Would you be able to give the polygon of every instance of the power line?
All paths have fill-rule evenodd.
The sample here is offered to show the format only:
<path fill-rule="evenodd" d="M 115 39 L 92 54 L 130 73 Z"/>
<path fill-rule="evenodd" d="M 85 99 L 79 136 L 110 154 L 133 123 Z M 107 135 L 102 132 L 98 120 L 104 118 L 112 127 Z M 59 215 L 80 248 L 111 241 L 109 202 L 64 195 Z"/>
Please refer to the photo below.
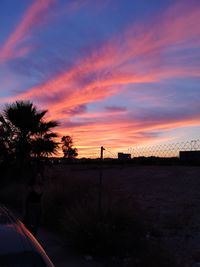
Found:
<path fill-rule="evenodd" d="M 116 154 L 113 153 L 104 147 L 104 150 L 111 154 L 112 156 L 116 157 Z"/>

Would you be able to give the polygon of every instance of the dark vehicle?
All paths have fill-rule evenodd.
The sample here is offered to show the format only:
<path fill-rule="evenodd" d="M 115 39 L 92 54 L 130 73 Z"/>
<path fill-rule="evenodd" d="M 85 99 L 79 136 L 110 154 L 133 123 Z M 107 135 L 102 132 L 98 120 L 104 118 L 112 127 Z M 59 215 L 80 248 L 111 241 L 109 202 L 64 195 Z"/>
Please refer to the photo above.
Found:
<path fill-rule="evenodd" d="M 15 218 L 11 212 L 5 207 L 0 207 L 0 267 L 55 267 L 50 260 L 41 246 L 38 242 L 33 236 L 26 228 L 22 222 Z"/>

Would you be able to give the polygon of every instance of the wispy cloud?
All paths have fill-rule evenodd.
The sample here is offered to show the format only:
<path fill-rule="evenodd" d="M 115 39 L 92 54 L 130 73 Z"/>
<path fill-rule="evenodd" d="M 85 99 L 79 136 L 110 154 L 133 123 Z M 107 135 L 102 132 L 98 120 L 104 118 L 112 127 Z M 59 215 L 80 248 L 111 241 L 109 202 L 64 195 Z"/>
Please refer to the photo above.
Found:
<path fill-rule="evenodd" d="M 126 107 L 118 106 L 106 106 L 105 108 L 107 111 L 116 113 L 121 112 L 126 112 L 127 110 L 127 108 Z"/>
<path fill-rule="evenodd" d="M 116 92 L 118 90 L 113 90 L 113 86 L 124 85 L 135 83 L 155 82 L 172 77 L 199 76 L 199 68 L 180 64 L 173 66 L 173 61 L 165 63 L 165 52 L 171 49 L 176 49 L 178 45 L 180 50 L 189 47 L 195 47 L 194 38 L 198 38 L 199 43 L 200 28 L 195 26 L 200 23 L 200 4 L 199 7 L 193 6 L 184 9 L 179 13 L 176 6 L 172 8 L 166 13 L 161 15 L 149 25 L 148 21 L 142 24 L 131 27 L 122 34 L 116 37 L 114 37 L 101 48 L 97 50 L 90 51 L 87 57 L 80 59 L 71 70 L 66 71 L 43 84 L 32 88 L 20 96 L 22 98 L 40 98 L 41 100 L 48 99 L 49 95 L 64 93 L 63 104 L 68 103 L 71 105 L 71 101 L 77 99 L 77 105 L 86 104 L 84 93 L 86 94 L 89 102 L 91 96 L 91 101 L 108 96 Z M 102 88 L 100 95 L 98 88 Z M 80 97 L 83 101 L 78 101 Z"/>
<path fill-rule="evenodd" d="M 61 15 L 66 14 L 71 15 L 76 12 L 81 10 L 82 9 L 86 8 L 88 9 L 93 8 L 91 9 L 101 10 L 108 6 L 111 1 L 112 0 L 106 0 L 102 1 L 96 0 L 72 0 L 62 6 L 62 10 L 61 10 L 55 15 Z"/>
<path fill-rule="evenodd" d="M 151 137 L 144 132 L 155 131 L 179 127 L 185 125 L 199 125 L 199 115 L 180 117 L 182 116 L 164 118 L 150 119 L 144 123 L 144 118 L 140 118 L 136 119 L 127 117 L 118 117 L 116 121 L 101 122 L 105 118 L 104 113 L 100 121 L 87 120 L 74 121 L 69 119 L 78 115 L 82 118 L 89 116 L 86 108 L 87 104 L 95 102 L 120 93 L 122 88 L 126 86 L 149 83 L 158 83 L 165 79 L 189 77 L 200 77 L 200 65 L 184 64 L 189 60 L 193 59 L 200 53 L 198 49 L 194 49 L 192 53 L 184 53 L 186 49 L 196 48 L 200 41 L 200 3 L 197 1 L 191 1 L 196 4 L 186 5 L 184 0 L 181 4 L 175 5 L 162 14 L 160 14 L 151 20 L 146 21 L 132 25 L 116 36 L 111 37 L 110 40 L 100 47 L 89 51 L 87 56 L 81 58 L 75 62 L 73 67 L 67 70 L 63 70 L 62 74 L 57 74 L 52 78 L 45 82 L 29 89 L 24 93 L 2 100 L 11 101 L 18 99 L 28 99 L 35 100 L 49 108 L 51 118 L 64 119 L 67 121 L 67 130 L 72 129 L 80 139 L 84 131 L 89 131 L 89 136 L 94 136 L 93 143 L 100 142 L 109 142 L 104 139 L 109 137 L 110 141 L 110 145 L 114 146 L 114 141 L 122 139 L 125 132 L 127 136 L 142 138 L 146 140 Z M 112 118 L 116 114 L 123 110 L 112 107 L 107 107 L 107 113 L 112 112 Z M 123 140 L 124 144 L 132 139 Z M 87 142 L 87 138 L 84 134 L 84 142 Z M 156 138 L 156 135 L 152 135 L 151 138 Z M 79 146 L 83 146 L 82 140 Z M 178 54 L 173 53 L 178 50 Z"/>
<path fill-rule="evenodd" d="M 119 149 L 126 150 L 129 146 L 146 145 L 155 142 L 167 141 L 170 139 L 163 134 L 163 131 L 169 131 L 176 128 L 198 126 L 199 124 L 200 115 L 197 109 L 192 113 L 182 112 L 176 113 L 172 112 L 168 112 L 164 114 L 160 114 L 160 111 L 149 112 L 151 114 L 134 114 L 130 116 L 118 115 L 112 114 L 112 116 L 105 116 L 101 113 L 94 115 L 94 113 L 88 114 L 77 122 L 66 122 L 60 129 L 60 133 L 63 134 L 67 132 L 74 136 L 79 147 L 82 155 L 87 155 L 89 150 L 90 151 L 96 152 L 99 144 L 105 144 L 105 146 L 112 148 L 113 153 L 116 147 L 116 153 Z M 86 119 L 91 116 L 91 120 Z"/>
<path fill-rule="evenodd" d="M 80 126 L 76 129 L 67 127 L 60 130 L 61 135 L 66 133 L 66 132 L 74 136 L 75 143 L 78 145 L 79 151 L 82 156 L 88 155 L 91 150 L 95 153 L 100 150 L 99 149 L 100 144 L 104 144 L 106 148 L 110 148 L 112 152 L 127 151 L 128 148 L 132 146 L 138 146 L 149 145 L 155 142 L 164 142 L 169 141 L 169 137 L 163 136 L 161 131 L 157 131 L 156 127 L 148 130 L 146 126 L 143 130 L 139 124 L 137 130 L 133 127 L 131 122 L 123 122 L 119 124 L 100 124 L 88 126 Z M 164 126 L 166 130 L 168 130 L 176 128 L 180 126 L 180 124 L 172 123 Z M 196 121 L 185 121 L 185 125 L 194 126 L 198 125 Z"/>
<path fill-rule="evenodd" d="M 31 48 L 30 46 L 25 46 L 21 45 L 25 39 L 29 36 L 31 31 L 44 19 L 44 16 L 48 9 L 52 4 L 55 0 L 35 0 L 28 8 L 24 14 L 20 22 L 17 26 L 15 30 L 10 35 L 3 45 L 0 50 L 0 62 L 1 62 L 17 57 L 22 56 L 28 53 Z"/>

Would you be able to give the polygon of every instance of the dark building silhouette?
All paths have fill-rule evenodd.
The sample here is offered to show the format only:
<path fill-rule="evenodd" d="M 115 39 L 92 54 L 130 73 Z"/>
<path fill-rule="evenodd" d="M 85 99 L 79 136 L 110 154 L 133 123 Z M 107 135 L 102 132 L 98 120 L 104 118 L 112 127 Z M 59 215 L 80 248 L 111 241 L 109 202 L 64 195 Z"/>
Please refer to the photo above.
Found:
<path fill-rule="evenodd" d="M 118 159 L 123 160 L 131 159 L 131 154 L 127 153 L 125 153 L 119 152 L 118 155 Z"/>
<path fill-rule="evenodd" d="M 194 162 L 198 163 L 196 162 L 200 163 L 200 151 L 180 151 L 179 154 L 180 160 L 183 162 Z"/>

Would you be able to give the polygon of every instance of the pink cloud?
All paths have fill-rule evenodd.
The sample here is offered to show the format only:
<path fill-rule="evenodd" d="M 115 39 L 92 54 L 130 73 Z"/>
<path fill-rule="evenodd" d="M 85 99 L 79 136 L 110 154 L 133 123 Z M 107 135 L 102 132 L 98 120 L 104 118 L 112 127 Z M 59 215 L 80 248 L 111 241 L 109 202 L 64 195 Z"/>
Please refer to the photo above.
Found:
<path fill-rule="evenodd" d="M 56 76 L 44 83 L 29 89 L 25 92 L 7 100 L 12 101 L 16 99 L 27 99 L 36 100 L 49 108 L 51 118 L 56 119 L 69 119 L 77 114 L 63 113 L 63 109 L 75 110 L 76 106 L 80 107 L 114 95 L 118 94 L 123 86 L 132 84 L 151 83 L 155 83 L 167 78 L 182 77 L 199 77 L 200 73 L 200 69 L 194 66 L 169 63 L 164 64 L 162 55 L 166 50 L 183 49 L 197 46 L 193 39 L 200 41 L 200 6 L 197 1 L 197 6 L 193 5 L 189 8 L 184 5 L 176 5 L 150 22 L 148 21 L 133 26 L 124 32 L 112 38 L 99 49 L 94 50 L 89 53 L 87 57 L 82 58 L 75 63 L 74 67 Z M 199 116 L 192 118 L 182 119 L 178 118 L 174 120 L 172 118 L 167 121 L 158 120 L 156 123 L 154 119 L 144 124 L 139 119 L 138 121 L 122 119 L 117 121 L 111 121 L 106 123 L 98 122 L 91 125 L 84 124 L 77 127 L 71 126 L 59 130 L 60 132 L 69 131 L 76 136 L 80 146 L 86 146 L 90 148 L 91 142 L 93 146 L 105 142 L 114 147 L 116 144 L 116 140 L 123 140 L 123 146 L 135 138 L 145 142 L 154 139 L 140 133 L 148 131 L 155 131 L 163 129 L 171 129 L 184 126 L 190 126 L 199 125 Z M 83 112 L 79 117 L 89 116 Z M 124 138 L 124 133 L 132 138 Z M 97 114 L 93 114 L 93 118 L 95 117 L 100 118 Z M 88 136 L 93 136 L 92 140 L 88 140 Z"/>
<path fill-rule="evenodd" d="M 23 40 L 28 37 L 32 29 L 37 25 L 38 25 L 50 6 L 55 0 L 37 0 L 32 3 L 32 4 L 26 11 L 22 18 L 21 22 L 18 24 L 15 30 L 8 38 L 0 50 L 0 62 L 3 62 L 10 59 L 27 54 L 29 52 L 30 48 L 31 47 L 24 47 L 17 51 L 17 46 L 20 45 Z"/>
<path fill-rule="evenodd" d="M 199 115 L 192 117 L 185 118 L 181 119 L 175 118 L 169 118 L 164 121 L 162 120 L 156 120 L 142 121 L 139 119 L 127 119 L 125 116 L 124 119 L 120 119 L 113 114 L 112 117 L 106 117 L 106 120 L 103 113 L 102 115 L 103 120 L 99 120 L 94 123 L 85 123 L 76 127 L 68 125 L 65 127 L 61 127 L 59 131 L 61 135 L 64 135 L 66 132 L 74 136 L 74 140 L 78 148 L 79 148 L 80 156 L 88 156 L 88 154 L 93 153 L 95 154 L 99 148 L 99 144 L 103 144 L 111 149 L 111 151 L 117 153 L 120 149 L 127 150 L 130 145 L 134 146 L 141 145 L 148 145 L 153 142 L 160 142 L 169 141 L 169 137 L 150 134 L 151 133 L 156 133 L 163 129 L 170 130 L 175 128 L 179 128 L 187 126 L 199 126 Z M 96 114 L 96 118 L 99 118 L 100 114 Z M 91 114 L 91 115 L 94 120 L 94 114 Z"/>
<path fill-rule="evenodd" d="M 191 44 L 190 40 L 200 35 L 200 28 L 195 26 L 200 24 L 200 7 L 193 6 L 188 9 L 181 7 L 182 11 L 180 14 L 177 9 L 181 8 L 176 5 L 157 18 L 149 27 L 148 22 L 131 27 L 125 33 L 113 38 L 101 48 L 93 51 L 86 57 L 77 62 L 71 70 L 64 72 L 43 84 L 32 88 L 17 97 L 22 98 L 47 98 L 51 95 L 62 93 L 63 97 L 63 104 L 75 105 L 74 100 L 77 99 L 77 105 L 84 104 L 87 102 L 84 95 L 86 94 L 89 102 L 115 94 L 119 90 L 113 90 L 113 87 L 135 83 L 156 82 L 166 78 L 189 76 L 199 76 L 199 70 L 194 67 L 184 66 L 163 65 L 161 55 L 164 49 L 174 46 L 180 45 L 184 47 Z M 95 74 L 95 79 L 84 86 L 78 83 L 80 77 L 87 77 L 91 74 Z M 100 95 L 98 88 L 102 88 Z"/>

